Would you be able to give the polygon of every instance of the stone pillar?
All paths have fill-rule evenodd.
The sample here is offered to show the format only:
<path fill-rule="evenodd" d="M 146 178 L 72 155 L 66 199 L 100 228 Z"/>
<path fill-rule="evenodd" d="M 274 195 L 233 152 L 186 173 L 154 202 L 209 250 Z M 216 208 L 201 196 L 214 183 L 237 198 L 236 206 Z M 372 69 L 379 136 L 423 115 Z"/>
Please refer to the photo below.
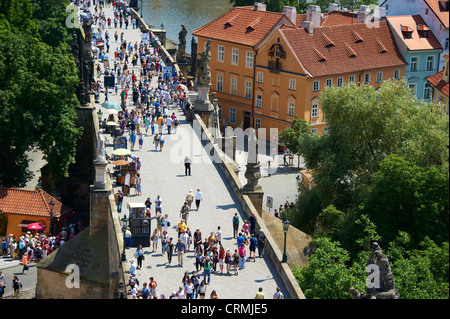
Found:
<path fill-rule="evenodd" d="M 261 186 L 258 182 L 261 176 L 260 169 L 261 166 L 258 160 L 258 145 L 256 136 L 254 130 L 249 137 L 248 148 L 248 156 L 245 174 L 244 175 L 247 180 L 247 184 L 242 187 L 242 192 L 249 197 L 258 213 L 262 217 L 263 197 L 264 193 Z"/>
<path fill-rule="evenodd" d="M 195 112 L 199 114 L 205 124 L 208 128 L 212 127 L 213 123 L 213 118 L 214 108 L 213 104 L 209 101 L 209 91 L 212 84 L 204 84 L 198 83 L 197 86 L 198 94 L 197 98 L 194 103 L 193 107 Z"/>

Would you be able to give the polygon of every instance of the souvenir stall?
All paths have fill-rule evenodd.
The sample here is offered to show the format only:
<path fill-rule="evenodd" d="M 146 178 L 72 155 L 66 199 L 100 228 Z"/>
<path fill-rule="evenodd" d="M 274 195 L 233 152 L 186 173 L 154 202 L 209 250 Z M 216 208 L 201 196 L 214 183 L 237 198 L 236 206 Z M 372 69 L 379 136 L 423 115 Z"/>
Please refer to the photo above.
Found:
<path fill-rule="evenodd" d="M 145 204 L 141 203 L 128 203 L 129 215 L 129 220 L 130 230 L 132 237 L 131 239 L 132 243 L 132 247 L 137 247 L 138 245 L 142 245 L 142 247 L 150 247 L 150 237 L 151 221 L 150 217 L 146 216 L 146 209 Z"/>

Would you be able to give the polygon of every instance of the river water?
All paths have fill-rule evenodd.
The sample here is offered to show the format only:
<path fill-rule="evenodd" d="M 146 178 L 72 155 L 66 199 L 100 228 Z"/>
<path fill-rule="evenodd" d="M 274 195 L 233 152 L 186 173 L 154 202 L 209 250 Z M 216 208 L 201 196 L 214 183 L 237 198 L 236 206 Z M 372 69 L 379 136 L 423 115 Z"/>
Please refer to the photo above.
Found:
<path fill-rule="evenodd" d="M 208 23 L 231 9 L 232 5 L 229 0 L 142 0 L 143 17 L 146 23 L 153 25 L 158 30 L 163 23 L 166 33 L 166 37 L 179 43 L 178 36 L 182 23 L 186 26 L 188 33 L 186 37 L 186 53 L 191 54 L 191 46 L 192 32 L 196 29 Z M 138 4 L 140 7 L 140 0 Z"/>

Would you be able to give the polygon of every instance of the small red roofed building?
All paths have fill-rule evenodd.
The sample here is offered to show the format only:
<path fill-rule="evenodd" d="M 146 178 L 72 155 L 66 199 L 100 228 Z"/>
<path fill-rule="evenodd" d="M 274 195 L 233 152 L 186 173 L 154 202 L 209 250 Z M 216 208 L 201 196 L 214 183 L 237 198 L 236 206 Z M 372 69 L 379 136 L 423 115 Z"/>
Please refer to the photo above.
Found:
<path fill-rule="evenodd" d="M 12 234 L 18 238 L 27 232 L 26 226 L 32 223 L 38 222 L 46 226 L 45 231 L 48 235 L 51 227 L 50 219 L 55 230 L 56 230 L 57 224 L 74 213 L 73 209 L 69 208 L 53 197 L 41 189 L 37 190 L 31 190 L 15 188 L 0 187 L 0 208 L 1 218 L 7 220 L 6 225 L 6 235 Z"/>

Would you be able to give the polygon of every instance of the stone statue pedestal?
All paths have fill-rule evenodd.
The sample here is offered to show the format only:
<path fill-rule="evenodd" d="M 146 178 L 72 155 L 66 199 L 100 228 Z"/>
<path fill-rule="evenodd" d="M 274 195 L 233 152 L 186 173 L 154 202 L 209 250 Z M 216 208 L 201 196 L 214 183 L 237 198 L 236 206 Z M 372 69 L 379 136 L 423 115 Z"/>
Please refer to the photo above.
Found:
<path fill-rule="evenodd" d="M 245 176 L 247 180 L 247 184 L 243 186 L 242 190 L 243 194 L 249 196 L 249 198 L 253 204 L 259 215 L 262 216 L 262 212 L 264 191 L 262 189 L 261 185 L 258 184 L 258 181 L 261 176 L 260 171 L 260 163 L 248 163 L 246 166 Z"/>
<path fill-rule="evenodd" d="M 213 104 L 209 101 L 209 91 L 212 84 L 202 84 L 198 83 L 197 88 L 198 94 L 196 99 L 193 104 L 193 110 L 200 115 L 200 116 L 207 127 L 211 127 L 213 123 L 213 118 L 214 108 Z"/>

